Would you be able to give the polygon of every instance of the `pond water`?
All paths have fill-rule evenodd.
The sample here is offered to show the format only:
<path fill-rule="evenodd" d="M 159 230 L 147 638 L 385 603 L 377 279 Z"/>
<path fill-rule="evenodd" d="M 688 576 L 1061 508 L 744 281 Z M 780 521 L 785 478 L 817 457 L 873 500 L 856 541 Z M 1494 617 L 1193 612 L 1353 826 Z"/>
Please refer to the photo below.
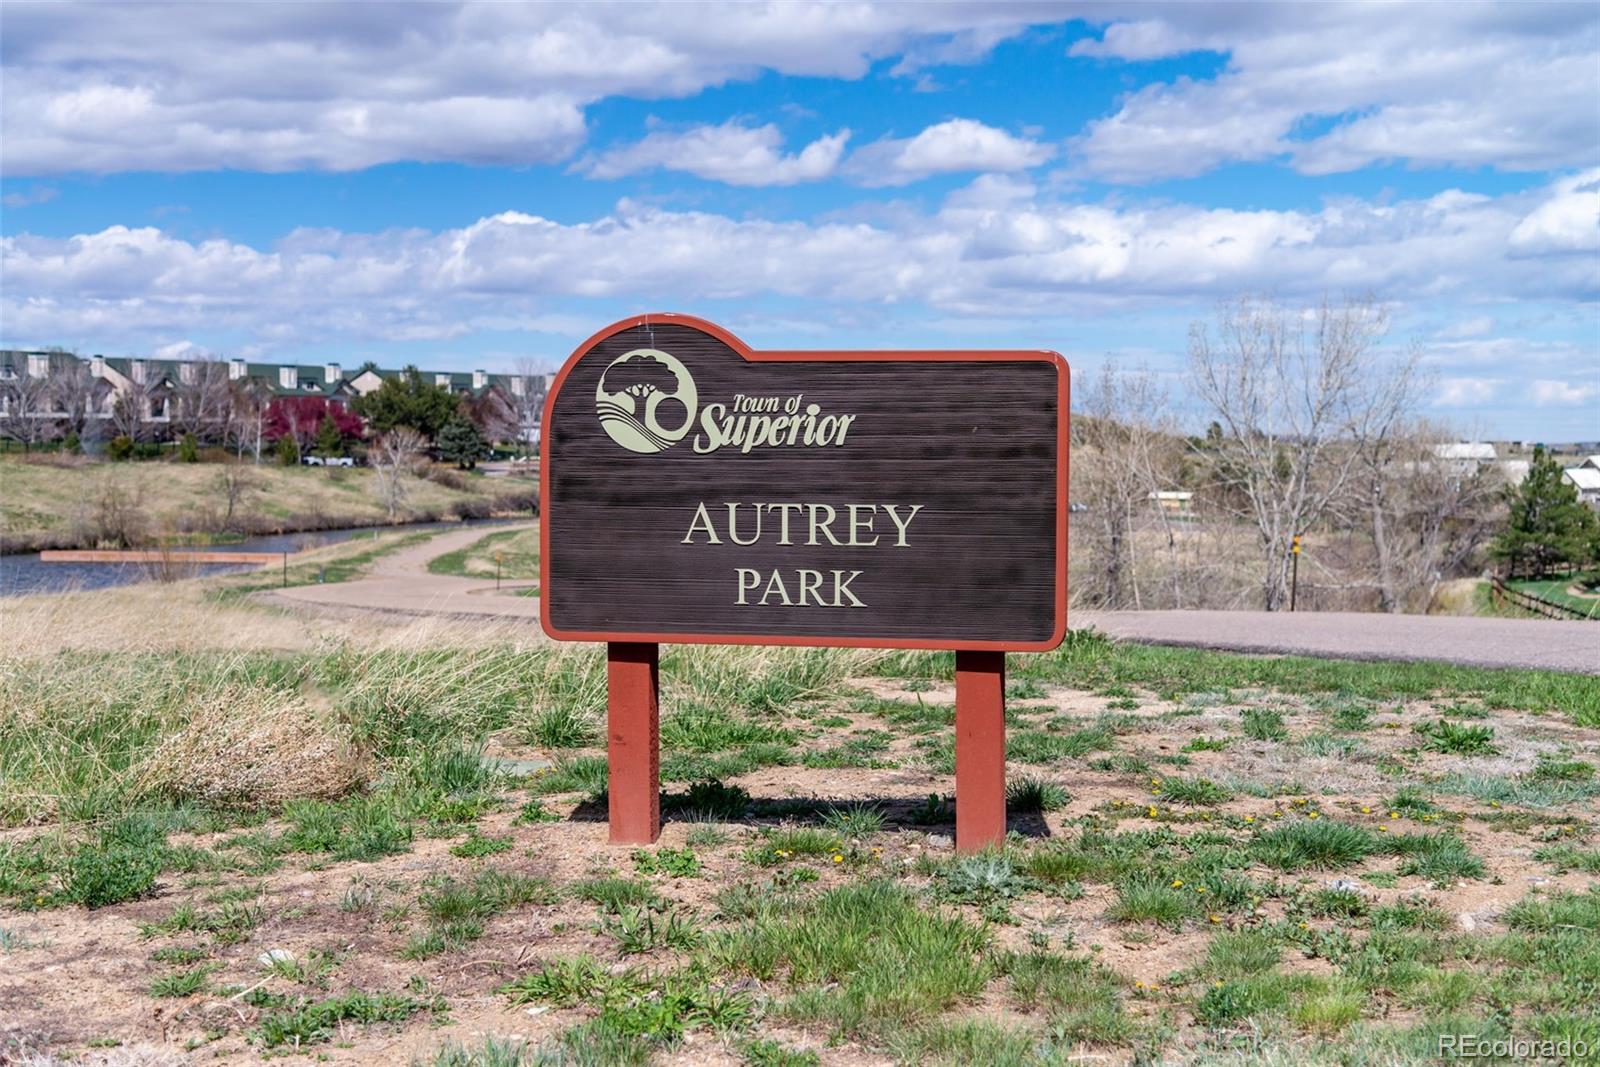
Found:
<path fill-rule="evenodd" d="M 135 563 L 43 563 L 38 553 L 0 555 L 0 597 L 64 591 L 70 589 L 101 589 L 151 580 L 147 565 Z M 483 519 L 407 524 L 392 526 L 348 528 L 257 536 L 238 542 L 209 547 L 217 551 L 293 552 L 390 531 L 411 532 L 450 528 L 490 527 L 520 520 Z M 257 566 L 250 564 L 205 564 L 194 567 L 198 574 L 207 575 L 249 571 Z"/>

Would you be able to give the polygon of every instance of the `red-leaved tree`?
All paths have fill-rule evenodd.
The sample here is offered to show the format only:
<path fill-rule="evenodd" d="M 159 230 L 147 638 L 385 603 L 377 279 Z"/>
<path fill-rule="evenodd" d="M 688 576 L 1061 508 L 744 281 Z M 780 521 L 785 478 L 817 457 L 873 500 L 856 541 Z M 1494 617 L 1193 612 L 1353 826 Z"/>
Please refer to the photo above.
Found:
<path fill-rule="evenodd" d="M 293 438 L 300 452 L 304 453 L 311 445 L 324 418 L 332 418 L 340 433 L 347 438 L 359 438 L 363 431 L 363 420 L 338 401 L 309 396 L 305 397 L 279 397 L 272 400 L 266 410 L 263 430 L 266 438 L 272 442 L 286 435 Z"/>

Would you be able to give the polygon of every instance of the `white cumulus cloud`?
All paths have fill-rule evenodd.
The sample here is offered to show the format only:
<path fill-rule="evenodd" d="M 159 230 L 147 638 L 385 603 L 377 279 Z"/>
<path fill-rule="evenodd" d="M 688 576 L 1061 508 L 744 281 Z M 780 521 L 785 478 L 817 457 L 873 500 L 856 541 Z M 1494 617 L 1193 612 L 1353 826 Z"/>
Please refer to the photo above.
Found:
<path fill-rule="evenodd" d="M 856 181 L 869 186 L 902 185 L 936 174 L 960 172 L 1013 172 L 1042 164 L 1054 155 L 1052 147 L 970 119 L 956 118 L 930 126 L 911 138 L 883 139 L 853 152 L 847 168 Z"/>
<path fill-rule="evenodd" d="M 1145 181 L 1197 175 L 1229 162 L 1285 159 L 1305 174 L 1350 171 L 1376 162 L 1401 161 L 1420 166 L 1491 166 L 1512 171 L 1593 165 L 1600 154 L 1600 10 L 1591 5 L 1299 5 L 1189 4 L 1160 7 L 1131 19 L 1113 19 L 1100 38 L 1080 41 L 1071 50 L 1081 56 L 1141 62 L 1204 50 L 1226 54 L 1226 67 L 1214 78 L 1184 78 L 1145 86 L 1126 97 L 1115 113 L 1090 123 L 1074 145 L 1083 174 L 1112 181 Z"/>
<path fill-rule="evenodd" d="M 1058 11 L 1024 3 L 968 3 L 664 3 L 192 4 L 6 5 L 0 9 L 0 73 L 5 134 L 0 155 L 7 176 L 87 171 L 250 169 L 354 169 L 397 160 L 511 164 L 551 163 L 568 159 L 586 139 L 585 106 L 610 96 L 680 97 L 769 70 L 788 75 L 859 79 L 879 59 L 900 56 L 908 71 L 925 62 L 972 62 L 1031 23 L 1061 17 Z"/>
<path fill-rule="evenodd" d="M 750 127 L 735 120 L 717 126 L 703 125 L 680 131 L 654 131 L 639 141 L 610 149 L 580 164 L 579 169 L 593 178 L 612 179 L 657 168 L 690 173 L 700 177 L 741 186 L 779 186 L 824 179 L 834 174 L 851 133 L 848 129 L 818 138 L 795 154 L 783 154 L 783 136 L 775 124 Z"/>
<path fill-rule="evenodd" d="M 1594 403 L 1600 399 L 1600 382 L 1579 383 L 1562 380 L 1538 379 L 1530 383 L 1528 394 L 1533 403 L 1538 406 L 1576 406 Z"/>

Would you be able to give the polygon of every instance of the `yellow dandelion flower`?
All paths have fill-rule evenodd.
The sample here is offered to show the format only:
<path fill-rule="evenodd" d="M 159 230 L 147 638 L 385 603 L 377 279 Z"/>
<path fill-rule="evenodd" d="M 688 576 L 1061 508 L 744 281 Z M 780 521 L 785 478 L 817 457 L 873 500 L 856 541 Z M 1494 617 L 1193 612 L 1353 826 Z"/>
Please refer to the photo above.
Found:
<path fill-rule="evenodd" d="M 1215 924 L 1220 922 L 1220 916 L 1214 913 L 1208 915 L 1208 922 Z"/>
<path fill-rule="evenodd" d="M 1307 816 L 1309 820 L 1315 820 L 1319 818 L 1319 814 L 1315 812 L 1311 812 Z"/>
<path fill-rule="evenodd" d="M 1387 824 L 1380 824 L 1379 828 L 1378 828 L 1380 832 L 1388 833 L 1388 828 Z"/>
<path fill-rule="evenodd" d="M 1361 810 L 1364 813 L 1370 814 L 1372 810 L 1370 806 L 1363 806 Z"/>
<path fill-rule="evenodd" d="M 1203 894 L 1207 892 L 1207 888 L 1203 886 L 1199 886 L 1194 888 L 1197 894 Z"/>
<path fill-rule="evenodd" d="M 1174 879 L 1170 886 L 1173 888 L 1181 888 L 1184 884 L 1181 879 Z"/>
<path fill-rule="evenodd" d="M 1400 814 L 1396 811 L 1391 811 L 1389 814 L 1389 818 L 1394 819 L 1400 818 Z"/>
<path fill-rule="evenodd" d="M 832 857 L 832 861 L 836 864 L 841 863 L 843 859 L 843 855 L 835 854 Z"/>
<path fill-rule="evenodd" d="M 1310 925 L 1306 922 L 1301 922 L 1298 927 L 1303 930 L 1308 930 Z"/>
<path fill-rule="evenodd" d="M 1246 823 L 1252 823 L 1255 821 L 1255 817 L 1252 815 L 1248 815 L 1243 818 Z"/>

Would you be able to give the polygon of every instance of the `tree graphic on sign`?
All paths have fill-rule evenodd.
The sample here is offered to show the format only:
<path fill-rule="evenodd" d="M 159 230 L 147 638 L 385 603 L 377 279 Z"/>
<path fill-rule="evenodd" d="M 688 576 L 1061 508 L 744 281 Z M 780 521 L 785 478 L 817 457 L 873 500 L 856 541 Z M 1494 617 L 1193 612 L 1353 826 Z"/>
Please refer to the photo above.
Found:
<path fill-rule="evenodd" d="M 681 362 L 666 353 L 650 349 L 638 349 L 619 357 L 607 367 L 596 390 L 597 413 L 603 426 L 615 441 L 632 451 L 646 453 L 662 451 L 683 437 L 692 421 L 697 399 L 694 383 Z M 663 425 L 660 416 L 680 407 L 683 413 L 671 426 Z"/>

